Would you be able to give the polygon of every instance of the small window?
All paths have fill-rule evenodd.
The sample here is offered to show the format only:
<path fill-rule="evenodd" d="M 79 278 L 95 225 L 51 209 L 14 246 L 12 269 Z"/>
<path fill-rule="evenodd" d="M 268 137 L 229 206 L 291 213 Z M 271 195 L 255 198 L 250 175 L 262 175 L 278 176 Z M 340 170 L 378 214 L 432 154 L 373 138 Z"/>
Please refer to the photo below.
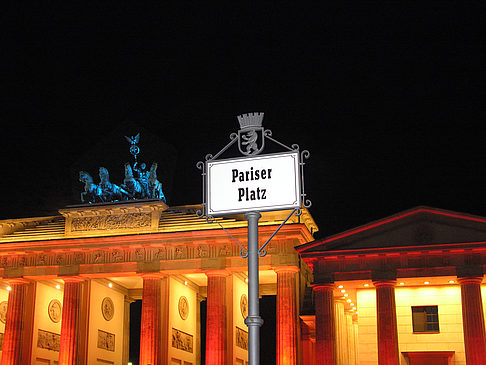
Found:
<path fill-rule="evenodd" d="M 438 306 L 417 306 L 412 308 L 412 313 L 413 333 L 439 333 Z"/>

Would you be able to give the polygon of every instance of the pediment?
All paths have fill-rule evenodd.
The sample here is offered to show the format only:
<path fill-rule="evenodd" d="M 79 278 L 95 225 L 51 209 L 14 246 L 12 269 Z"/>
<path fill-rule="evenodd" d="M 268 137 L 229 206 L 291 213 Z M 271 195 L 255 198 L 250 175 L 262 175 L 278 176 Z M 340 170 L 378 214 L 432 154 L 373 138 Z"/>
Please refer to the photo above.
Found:
<path fill-rule="evenodd" d="M 417 207 L 377 221 L 331 236 L 296 247 L 299 253 L 306 253 L 331 251 L 397 247 L 414 247 L 460 243 L 479 242 L 486 242 L 486 217 L 473 216 L 467 214 L 427 207 Z"/>

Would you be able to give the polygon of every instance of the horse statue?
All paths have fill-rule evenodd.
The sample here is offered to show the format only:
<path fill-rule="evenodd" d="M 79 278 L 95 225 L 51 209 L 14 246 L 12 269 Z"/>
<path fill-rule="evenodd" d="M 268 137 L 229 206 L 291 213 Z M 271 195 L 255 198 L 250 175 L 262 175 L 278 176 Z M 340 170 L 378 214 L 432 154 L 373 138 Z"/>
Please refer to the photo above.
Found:
<path fill-rule="evenodd" d="M 100 167 L 99 170 L 100 183 L 99 186 L 102 192 L 102 201 L 109 202 L 128 199 L 130 194 L 125 190 L 121 187 L 117 185 L 110 182 L 109 178 L 109 174 L 108 170 L 104 167 Z"/>
<path fill-rule="evenodd" d="M 145 198 L 144 190 L 141 184 L 138 180 L 134 178 L 133 173 L 132 167 L 129 163 L 125 163 L 125 178 L 122 187 L 125 191 L 127 191 L 132 199 L 141 199 Z"/>
<path fill-rule="evenodd" d="M 156 199 L 160 199 L 164 201 L 165 204 L 166 200 L 166 199 L 164 194 L 162 190 L 162 184 L 157 180 L 157 176 L 156 172 L 158 165 L 155 161 L 151 167 L 148 178 L 149 192 L 150 197 Z"/>
<path fill-rule="evenodd" d="M 90 204 L 94 203 L 98 201 L 102 201 L 101 197 L 102 195 L 102 190 L 99 185 L 94 184 L 93 180 L 90 174 L 84 171 L 80 171 L 79 176 L 80 176 L 79 181 L 85 184 L 84 187 L 84 192 L 81 192 L 81 202 L 84 203 L 86 202 Z"/>

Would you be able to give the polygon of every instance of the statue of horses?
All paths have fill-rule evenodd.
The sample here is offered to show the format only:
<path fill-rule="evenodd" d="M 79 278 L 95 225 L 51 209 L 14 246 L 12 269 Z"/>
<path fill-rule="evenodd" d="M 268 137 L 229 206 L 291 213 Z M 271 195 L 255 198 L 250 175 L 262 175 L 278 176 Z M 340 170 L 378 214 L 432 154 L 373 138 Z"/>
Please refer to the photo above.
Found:
<path fill-rule="evenodd" d="M 119 186 L 110 182 L 109 178 L 109 174 L 108 170 L 104 167 L 100 167 L 99 170 L 100 183 L 99 185 L 102 191 L 102 201 L 109 202 L 128 199 L 130 194 L 125 190 Z"/>
<path fill-rule="evenodd" d="M 79 176 L 80 176 L 79 181 L 85 184 L 84 187 L 85 191 L 81 193 L 81 200 L 84 204 L 86 202 L 90 204 L 94 203 L 98 201 L 102 201 L 101 197 L 102 195 L 102 189 L 98 185 L 94 184 L 93 180 L 90 174 L 84 171 L 80 171 Z"/>
<path fill-rule="evenodd" d="M 164 204 L 166 201 L 165 196 L 162 190 L 162 184 L 157 180 L 157 176 L 156 172 L 158 165 L 155 161 L 151 167 L 149 174 L 148 180 L 150 197 L 156 199 L 160 199 L 164 201 Z"/>
<path fill-rule="evenodd" d="M 145 198 L 144 190 L 140 182 L 134 178 L 132 168 L 129 163 L 125 163 L 125 178 L 123 183 L 122 188 L 129 193 L 130 197 L 134 199 L 141 199 Z"/>

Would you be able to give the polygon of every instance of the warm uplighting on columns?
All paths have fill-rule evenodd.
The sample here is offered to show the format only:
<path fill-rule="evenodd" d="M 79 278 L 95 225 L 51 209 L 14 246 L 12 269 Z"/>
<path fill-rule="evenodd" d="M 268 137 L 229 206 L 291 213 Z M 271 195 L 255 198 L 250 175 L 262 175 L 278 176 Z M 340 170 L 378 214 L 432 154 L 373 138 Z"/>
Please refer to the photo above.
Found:
<path fill-rule="evenodd" d="M 458 279 L 461 287 L 462 314 L 463 320 L 463 324 L 464 340 L 466 356 L 466 361 L 468 365 L 477 365 L 484 364 L 486 357 L 486 341 L 485 326 L 481 293 L 481 289 L 480 285 L 482 281 L 482 277 L 466 277 Z"/>
<path fill-rule="evenodd" d="M 377 325 L 378 357 L 378 361 L 379 365 L 399 365 L 399 355 L 398 338 L 395 293 L 394 288 L 397 282 L 393 280 L 379 280 L 373 282 L 376 289 Z"/>
<path fill-rule="evenodd" d="M 20 279 L 10 283 L 6 290 L 9 290 L 7 311 L 2 354 L 1 365 L 16 365 L 21 364 L 22 346 L 23 310 L 25 298 L 25 285 L 27 281 Z"/>
<path fill-rule="evenodd" d="M 227 350 L 226 317 L 227 313 L 226 304 L 226 278 L 229 274 L 223 270 L 205 272 L 208 279 L 207 294 L 207 309 L 206 332 L 206 365 L 222 365 L 227 363 Z"/>
<path fill-rule="evenodd" d="M 315 352 L 316 356 L 316 364 L 334 365 L 336 362 L 336 337 L 334 307 L 334 284 L 330 283 L 320 283 L 312 285 L 315 293 L 315 316 L 316 338 Z"/>
<path fill-rule="evenodd" d="M 69 278 L 64 278 L 64 288 L 62 312 L 61 331 L 59 355 L 59 365 L 74 365 L 78 364 L 78 334 L 80 330 L 79 317 L 82 285 L 83 279 L 76 277 L 71 277 Z"/>
<path fill-rule="evenodd" d="M 143 282 L 141 321 L 140 344 L 140 351 L 139 360 L 140 364 L 152 364 L 157 365 L 161 363 L 161 348 L 160 344 L 161 340 L 161 274 L 142 274 Z"/>
<path fill-rule="evenodd" d="M 297 316 L 296 293 L 297 277 L 299 270 L 297 267 L 281 267 L 274 270 L 277 272 L 277 313 L 276 317 L 277 327 L 277 365 L 295 365 L 297 361 Z"/>

